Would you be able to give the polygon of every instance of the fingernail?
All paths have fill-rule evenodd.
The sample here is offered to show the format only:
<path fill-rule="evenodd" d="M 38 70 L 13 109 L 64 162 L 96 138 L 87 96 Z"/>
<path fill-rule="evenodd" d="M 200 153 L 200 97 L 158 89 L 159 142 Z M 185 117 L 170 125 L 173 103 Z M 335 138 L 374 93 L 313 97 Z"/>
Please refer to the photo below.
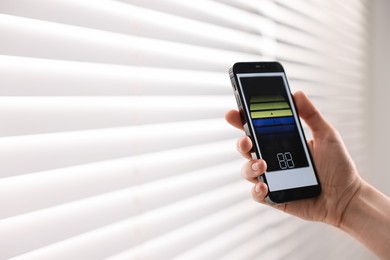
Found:
<path fill-rule="evenodd" d="M 253 163 L 251 167 L 253 171 L 258 171 L 259 169 L 259 167 L 258 163 Z"/>
<path fill-rule="evenodd" d="M 255 187 L 255 192 L 258 193 L 260 192 L 260 188 L 258 183 Z"/>

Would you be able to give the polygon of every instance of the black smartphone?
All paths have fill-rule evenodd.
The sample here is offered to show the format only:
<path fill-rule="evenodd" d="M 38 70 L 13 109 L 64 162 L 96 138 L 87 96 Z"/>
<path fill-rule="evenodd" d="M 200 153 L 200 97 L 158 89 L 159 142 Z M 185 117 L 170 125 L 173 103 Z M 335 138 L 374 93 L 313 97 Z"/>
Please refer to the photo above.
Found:
<path fill-rule="evenodd" d="M 230 77 L 246 135 L 251 138 L 253 145 L 251 153 L 253 159 L 264 159 L 267 164 L 267 170 L 259 179 L 268 185 L 268 194 L 265 200 L 271 203 L 285 203 L 290 201 L 315 197 L 322 192 L 315 168 L 292 96 L 284 69 L 279 62 L 240 62 L 234 64 L 229 70 Z"/>

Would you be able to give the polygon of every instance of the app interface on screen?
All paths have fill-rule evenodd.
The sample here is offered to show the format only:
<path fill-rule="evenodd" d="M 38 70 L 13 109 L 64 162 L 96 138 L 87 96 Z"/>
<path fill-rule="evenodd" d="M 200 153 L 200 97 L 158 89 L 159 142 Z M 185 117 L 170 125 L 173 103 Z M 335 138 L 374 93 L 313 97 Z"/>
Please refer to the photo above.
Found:
<path fill-rule="evenodd" d="M 303 167 L 308 167 L 308 163 L 304 148 L 299 134 L 297 126 L 286 91 L 284 73 L 265 73 L 263 74 L 257 74 L 249 76 L 244 74 L 238 75 L 239 79 L 245 98 L 246 104 L 250 112 L 251 121 L 255 131 L 256 138 L 259 144 L 261 156 L 267 163 L 267 172 L 286 170 Z"/>

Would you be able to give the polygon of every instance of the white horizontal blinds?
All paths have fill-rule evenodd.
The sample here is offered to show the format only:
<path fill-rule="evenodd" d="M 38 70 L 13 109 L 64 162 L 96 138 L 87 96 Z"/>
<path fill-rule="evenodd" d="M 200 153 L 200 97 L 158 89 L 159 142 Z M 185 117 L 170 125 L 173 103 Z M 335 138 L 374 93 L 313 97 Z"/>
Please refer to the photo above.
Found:
<path fill-rule="evenodd" d="M 0 258 L 31 259 L 256 259 L 308 259 L 322 255 L 325 260 L 331 254 L 357 258 L 355 247 L 349 240 L 326 229 L 295 220 L 281 213 L 251 202 L 249 192 L 251 185 L 242 180 L 239 173 L 242 162 L 234 148 L 236 139 L 240 134 L 225 123 L 222 118 L 225 111 L 235 106 L 227 74 L 228 67 L 236 61 L 271 59 L 278 58 L 285 65 L 292 86 L 306 90 L 332 120 L 342 126 L 346 116 L 353 118 L 354 129 L 359 129 L 361 123 L 357 118 L 364 112 L 362 75 L 358 72 L 364 70 L 365 5 L 353 0 L 344 3 L 321 1 L 260 1 L 212 0 L 188 1 L 85 0 L 81 1 L 12 0 L 0 2 L 0 121 L 0 206 Z M 319 231 L 325 235 L 314 243 Z M 356 130 L 351 141 L 362 135 Z M 347 109 L 357 104 L 361 105 L 360 109 Z M 331 242 L 328 237 L 338 237 Z"/>
<path fill-rule="evenodd" d="M 0 127 L 1 187 L 0 258 L 37 259 L 98 259 L 133 252 L 143 254 L 163 248 L 168 251 L 160 259 L 180 254 L 209 238 L 236 227 L 255 217 L 261 209 L 253 206 L 248 195 L 248 186 L 238 175 L 241 160 L 232 148 L 238 133 L 223 122 L 222 117 L 227 108 L 234 106 L 226 73 L 228 66 L 235 60 L 259 59 L 261 52 L 261 37 L 246 32 L 115 1 L 43 1 L 32 3 L 28 1 L 2 1 L 0 28 L 3 40 L 0 45 L 1 121 L 8 122 Z M 164 245 L 167 238 L 178 243 L 191 233 L 198 233 L 198 239 L 188 240 L 180 246 Z M 229 41 L 224 39 L 226 34 L 238 36 Z M 251 41 L 238 41 L 246 37 Z M 159 18 L 152 22 L 151 17 Z"/>

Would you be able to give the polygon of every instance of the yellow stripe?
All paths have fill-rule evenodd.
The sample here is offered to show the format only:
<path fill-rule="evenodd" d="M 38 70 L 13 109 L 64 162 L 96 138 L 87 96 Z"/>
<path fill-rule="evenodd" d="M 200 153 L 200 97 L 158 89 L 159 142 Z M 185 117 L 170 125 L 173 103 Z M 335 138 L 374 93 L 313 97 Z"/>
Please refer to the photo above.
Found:
<path fill-rule="evenodd" d="M 289 109 L 286 109 L 282 110 L 277 110 L 265 111 L 251 112 L 251 116 L 253 119 L 264 118 L 276 117 L 287 116 L 292 116 L 292 111 Z"/>

